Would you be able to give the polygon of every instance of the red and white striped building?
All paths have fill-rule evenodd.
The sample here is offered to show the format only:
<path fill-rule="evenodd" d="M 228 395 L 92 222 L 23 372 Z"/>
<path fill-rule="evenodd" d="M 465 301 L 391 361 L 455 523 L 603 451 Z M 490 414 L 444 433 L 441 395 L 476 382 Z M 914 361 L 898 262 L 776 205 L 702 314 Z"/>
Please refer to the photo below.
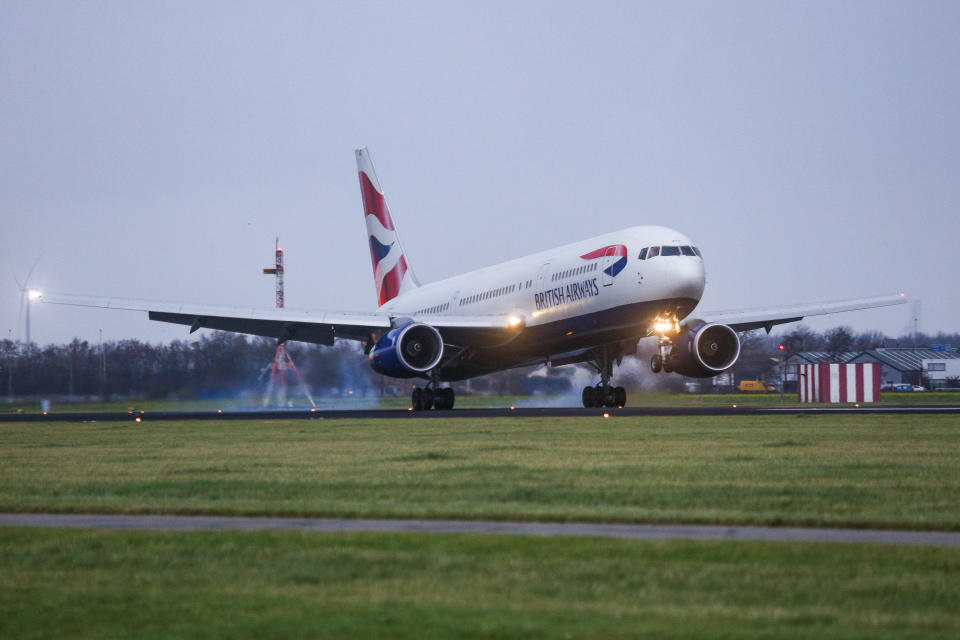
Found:
<path fill-rule="evenodd" d="M 797 364 L 798 400 L 802 402 L 843 403 L 878 402 L 880 398 L 881 378 L 881 365 L 877 363 L 833 364 Z"/>

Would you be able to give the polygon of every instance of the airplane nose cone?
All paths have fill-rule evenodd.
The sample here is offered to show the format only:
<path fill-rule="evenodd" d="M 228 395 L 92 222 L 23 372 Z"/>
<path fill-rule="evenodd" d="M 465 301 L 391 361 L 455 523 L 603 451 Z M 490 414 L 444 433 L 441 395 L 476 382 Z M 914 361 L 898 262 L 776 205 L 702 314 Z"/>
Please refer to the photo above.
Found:
<path fill-rule="evenodd" d="M 674 259 L 667 276 L 672 297 L 694 299 L 699 301 L 702 296 L 705 286 L 705 270 L 702 260 L 689 257 Z"/>

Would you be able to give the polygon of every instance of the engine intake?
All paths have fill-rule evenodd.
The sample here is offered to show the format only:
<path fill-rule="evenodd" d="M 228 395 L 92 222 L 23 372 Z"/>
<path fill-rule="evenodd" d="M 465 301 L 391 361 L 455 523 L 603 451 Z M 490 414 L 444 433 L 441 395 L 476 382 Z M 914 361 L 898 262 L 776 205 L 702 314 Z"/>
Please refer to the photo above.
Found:
<path fill-rule="evenodd" d="M 676 372 L 686 376 L 702 378 L 715 376 L 733 366 L 740 356 L 740 342 L 737 333 L 727 325 L 715 323 L 708 323 L 687 331 L 676 341 L 670 355 L 670 367 Z"/>
<path fill-rule="evenodd" d="M 443 339 L 437 329 L 427 324 L 413 322 L 393 329 L 377 342 L 370 356 L 372 368 L 379 373 L 392 377 L 401 378 L 417 377 L 429 371 L 438 365 L 442 357 L 444 349 Z"/>

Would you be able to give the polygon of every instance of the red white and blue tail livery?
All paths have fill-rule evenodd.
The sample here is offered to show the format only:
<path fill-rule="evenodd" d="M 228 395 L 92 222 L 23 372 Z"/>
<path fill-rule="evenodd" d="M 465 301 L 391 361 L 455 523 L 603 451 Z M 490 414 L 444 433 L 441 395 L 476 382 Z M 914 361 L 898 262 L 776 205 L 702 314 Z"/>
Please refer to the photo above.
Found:
<path fill-rule="evenodd" d="M 356 158 L 372 264 L 378 304 L 380 306 L 419 285 L 408 263 L 399 237 L 367 150 L 365 148 L 356 150 Z"/>
<path fill-rule="evenodd" d="M 192 331 L 207 328 L 327 345 L 339 339 L 360 341 L 374 371 L 397 378 L 423 378 L 427 384 L 414 389 L 411 400 L 414 409 L 451 409 L 454 403 L 453 389 L 442 384 L 520 366 L 588 363 L 598 375 L 598 384 L 582 389 L 584 407 L 623 406 L 626 400 L 625 388 L 611 385 L 614 367 L 626 355 L 635 353 L 640 339 L 656 339 L 658 348 L 650 363 L 653 371 L 672 372 L 693 377 L 712 377 L 732 367 L 740 356 L 739 332 L 796 321 L 809 316 L 904 303 L 903 294 L 832 302 L 724 312 L 701 311 L 698 306 L 706 284 L 704 255 L 686 235 L 664 226 L 633 226 L 422 285 L 415 277 L 366 148 L 355 151 L 366 231 L 376 290 L 377 309 L 359 312 L 235 308 L 188 304 L 44 294 L 41 299 L 50 303 L 148 311 L 151 320 L 188 325 Z M 485 242 L 480 234 L 471 240 Z"/>

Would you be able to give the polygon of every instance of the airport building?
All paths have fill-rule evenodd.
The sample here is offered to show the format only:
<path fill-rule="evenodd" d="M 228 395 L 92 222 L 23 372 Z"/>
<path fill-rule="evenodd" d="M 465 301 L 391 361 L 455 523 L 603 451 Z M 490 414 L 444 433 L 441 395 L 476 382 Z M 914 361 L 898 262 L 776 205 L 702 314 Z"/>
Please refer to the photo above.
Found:
<path fill-rule="evenodd" d="M 784 373 L 784 392 L 797 392 L 798 369 L 797 365 L 810 365 L 840 363 L 845 363 L 849 361 L 860 353 L 855 351 L 851 352 L 846 352 L 834 353 L 823 351 L 806 351 L 793 354 L 786 360 L 786 365 Z"/>
<path fill-rule="evenodd" d="M 926 370 L 924 366 L 924 360 L 947 360 L 960 359 L 960 354 L 953 352 L 936 351 L 929 348 L 880 348 L 864 351 L 848 361 L 853 363 L 866 362 L 880 362 L 883 366 L 881 376 L 884 385 L 901 384 L 922 385 Z"/>
<path fill-rule="evenodd" d="M 937 357 L 939 358 L 924 359 L 923 364 L 924 374 L 930 386 L 930 390 L 945 389 L 955 389 L 960 387 L 960 358 L 954 357 Z"/>
<path fill-rule="evenodd" d="M 881 375 L 882 385 L 894 385 L 899 384 L 922 385 L 924 378 L 933 379 L 925 362 L 944 363 L 944 370 L 940 370 L 938 364 L 935 364 L 936 379 L 944 380 L 959 375 L 955 373 L 939 376 L 947 372 L 946 363 L 952 362 L 950 372 L 955 367 L 960 366 L 960 352 L 925 347 L 923 348 L 879 348 L 856 352 L 831 353 L 815 351 L 799 352 L 790 356 L 786 362 L 786 388 L 791 391 L 796 389 L 797 373 L 796 365 L 874 363 L 882 364 Z"/>

